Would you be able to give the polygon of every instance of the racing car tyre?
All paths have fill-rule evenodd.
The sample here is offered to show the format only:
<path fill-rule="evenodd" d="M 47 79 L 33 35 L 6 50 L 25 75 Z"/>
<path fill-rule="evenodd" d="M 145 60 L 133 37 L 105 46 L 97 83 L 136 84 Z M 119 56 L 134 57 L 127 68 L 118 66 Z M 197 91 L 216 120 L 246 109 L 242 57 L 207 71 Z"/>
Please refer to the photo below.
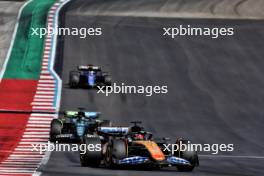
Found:
<path fill-rule="evenodd" d="M 61 133 L 62 128 L 62 124 L 60 120 L 56 119 L 53 119 L 51 123 L 50 136 L 50 141 L 54 142 L 55 141 L 55 137 L 56 135 L 60 135 Z"/>
<path fill-rule="evenodd" d="M 80 81 L 80 73 L 77 71 L 71 71 L 70 73 L 69 84 L 71 88 L 77 88 Z"/>
<path fill-rule="evenodd" d="M 112 80 L 110 76 L 108 75 L 107 74 L 104 78 L 104 82 L 107 86 L 111 86 L 112 82 L 111 80 Z"/>
<path fill-rule="evenodd" d="M 197 151 L 180 151 L 175 153 L 177 157 L 178 157 L 182 158 L 190 162 L 191 165 L 178 165 L 177 168 L 179 171 L 184 172 L 189 172 L 193 170 L 195 166 L 198 166 L 199 164 L 198 156 Z M 181 139 L 179 140 L 177 140 L 178 145 L 179 144 L 181 140 L 182 144 L 188 144 L 189 140 Z"/>
<path fill-rule="evenodd" d="M 100 165 L 102 157 L 102 155 L 101 150 L 102 152 L 101 145 L 101 141 L 99 137 L 86 137 L 85 139 L 84 137 L 82 144 L 85 144 L 86 146 L 86 152 L 83 154 L 80 153 L 80 156 L 81 166 L 87 166 L 98 167 Z M 97 146 L 100 146 L 100 150 L 98 150 Z M 89 147 L 91 146 L 92 148 Z"/>
<path fill-rule="evenodd" d="M 125 141 L 120 139 L 115 139 L 110 142 L 107 147 L 106 152 L 104 159 L 104 160 L 106 167 L 111 168 L 117 167 L 118 163 L 115 163 L 115 160 L 119 160 L 124 158 L 127 157 L 127 145 Z"/>

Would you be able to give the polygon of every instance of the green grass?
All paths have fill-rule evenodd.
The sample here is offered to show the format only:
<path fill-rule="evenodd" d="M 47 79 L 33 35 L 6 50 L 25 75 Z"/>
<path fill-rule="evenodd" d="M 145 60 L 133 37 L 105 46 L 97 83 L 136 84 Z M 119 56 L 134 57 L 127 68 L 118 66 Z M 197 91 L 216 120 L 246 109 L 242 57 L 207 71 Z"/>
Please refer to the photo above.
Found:
<path fill-rule="evenodd" d="M 28 4 L 22 11 L 15 40 L 14 43 L 4 76 L 4 78 L 19 79 L 35 79 L 35 80 L 39 79 L 40 72 L 41 68 L 41 60 L 43 51 L 44 37 L 40 38 L 40 37 L 36 35 L 32 35 L 32 31 L 31 28 L 46 28 L 46 22 L 47 14 L 49 9 L 53 4 L 55 0 L 34 0 Z"/>

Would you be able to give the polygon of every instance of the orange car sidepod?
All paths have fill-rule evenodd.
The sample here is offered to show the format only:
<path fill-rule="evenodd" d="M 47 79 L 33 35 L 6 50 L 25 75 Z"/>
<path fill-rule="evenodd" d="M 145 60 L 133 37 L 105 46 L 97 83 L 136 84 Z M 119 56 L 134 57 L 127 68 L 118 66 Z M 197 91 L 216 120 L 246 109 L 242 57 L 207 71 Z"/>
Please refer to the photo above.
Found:
<path fill-rule="evenodd" d="M 155 142 L 151 141 L 134 141 L 135 143 L 140 144 L 145 146 L 150 153 L 153 159 L 156 159 L 154 160 L 160 161 L 165 160 L 165 157 L 163 153 L 159 147 Z"/>

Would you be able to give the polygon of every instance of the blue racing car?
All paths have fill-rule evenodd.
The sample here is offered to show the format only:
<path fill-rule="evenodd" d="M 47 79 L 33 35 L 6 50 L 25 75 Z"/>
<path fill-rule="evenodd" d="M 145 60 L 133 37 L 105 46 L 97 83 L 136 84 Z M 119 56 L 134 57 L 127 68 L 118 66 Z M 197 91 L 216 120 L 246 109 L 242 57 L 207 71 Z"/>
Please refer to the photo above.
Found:
<path fill-rule="evenodd" d="M 71 71 L 69 77 L 69 86 L 72 88 L 92 88 L 98 86 L 110 86 L 111 84 L 111 79 L 110 75 L 106 72 L 103 72 L 99 66 L 88 65 L 86 66 L 78 66 L 76 70 Z"/>

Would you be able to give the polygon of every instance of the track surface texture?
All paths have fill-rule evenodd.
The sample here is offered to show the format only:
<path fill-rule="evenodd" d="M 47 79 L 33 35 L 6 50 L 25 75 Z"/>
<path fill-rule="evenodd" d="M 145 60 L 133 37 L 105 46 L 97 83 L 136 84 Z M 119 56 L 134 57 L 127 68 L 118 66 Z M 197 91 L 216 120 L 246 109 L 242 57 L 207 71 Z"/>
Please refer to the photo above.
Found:
<path fill-rule="evenodd" d="M 12 36 L 17 18 L 18 13 L 19 9 L 23 4 L 23 2 L 14 2 L 0 1 L 0 69 L 1 69 L 6 57 L 11 41 Z"/>
<path fill-rule="evenodd" d="M 73 7 L 77 9 L 71 13 L 82 15 L 89 15 L 98 14 L 108 16 L 146 16 L 155 17 L 159 16 L 169 18 L 179 17 L 182 18 L 231 18 L 235 19 L 240 18 L 245 19 L 264 19 L 264 1 L 260 0 L 126 0 L 124 4 L 124 0 L 100 0 L 99 2 L 92 0 L 79 0 L 78 2 L 74 3 Z M 80 6 L 80 1 L 82 1 Z"/>
<path fill-rule="evenodd" d="M 96 2 L 84 3 L 80 1 L 74 1 L 67 11 L 65 25 L 67 27 L 102 27 L 104 35 L 82 39 L 77 36 L 68 36 L 64 37 L 63 59 L 60 70 L 63 83 L 61 110 L 74 109 L 78 107 L 85 107 L 89 110 L 103 112 L 102 118 L 110 119 L 117 124 L 126 124 L 133 120 L 142 120 L 147 130 L 151 131 L 157 136 L 167 136 L 173 139 L 180 136 L 187 137 L 195 143 L 226 143 L 234 143 L 235 151 L 231 153 L 222 153 L 218 156 L 200 156 L 200 166 L 191 173 L 180 173 L 172 169 L 148 171 L 144 170 L 110 170 L 102 168 L 80 168 L 78 153 L 62 152 L 52 152 L 49 162 L 39 169 L 45 175 L 105 175 L 152 176 L 157 175 L 168 176 L 172 175 L 221 176 L 225 175 L 234 176 L 259 176 L 264 174 L 263 168 L 264 159 L 257 159 L 253 156 L 264 156 L 264 138 L 263 134 L 264 114 L 263 106 L 264 102 L 264 63 L 263 59 L 264 51 L 263 41 L 264 37 L 264 22 L 260 21 L 178 19 L 126 17 L 107 17 L 79 15 L 75 14 L 83 3 L 86 7 Z M 138 95 L 113 94 L 107 97 L 103 94 L 97 94 L 95 90 L 69 89 L 67 84 L 69 71 L 82 64 L 93 64 L 101 66 L 111 73 L 114 82 L 130 85 L 168 85 L 168 95 L 154 95 L 150 97 Z M 162 27 L 178 25 L 181 24 L 190 24 L 206 27 L 235 27 L 235 36 L 213 39 L 205 37 L 179 37 L 175 39 L 163 38 L 162 33 Z M 106 1 L 95 1 L 102 6 L 107 5 Z M 221 155 L 229 155 L 232 157 L 221 157 Z M 231 156 L 247 156 L 241 158 Z"/>

